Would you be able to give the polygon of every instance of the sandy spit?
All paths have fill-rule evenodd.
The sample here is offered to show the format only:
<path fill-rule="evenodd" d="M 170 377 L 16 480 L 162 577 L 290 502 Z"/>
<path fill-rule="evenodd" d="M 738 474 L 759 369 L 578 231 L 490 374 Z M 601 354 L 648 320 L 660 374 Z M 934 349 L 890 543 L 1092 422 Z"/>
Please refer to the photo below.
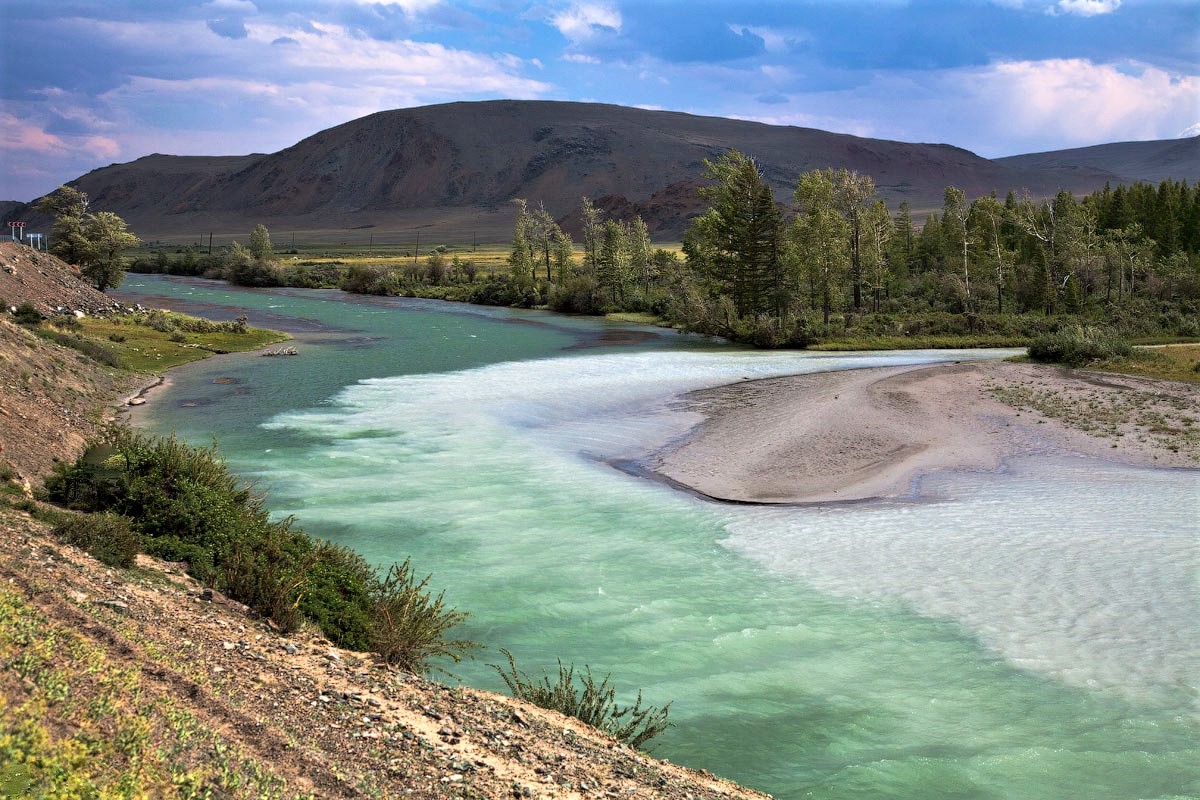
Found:
<path fill-rule="evenodd" d="M 876 368 L 749 381 L 691 393 L 687 398 L 704 419 L 683 441 L 648 460 L 648 472 L 714 499 L 750 503 L 813 503 L 914 496 L 917 478 L 932 471 L 955 468 L 995 469 L 1007 458 L 1019 455 L 1079 455 L 1132 464 L 1174 467 L 1200 467 L 1200 455 L 1168 438 L 1142 434 L 1147 418 L 1176 420 L 1184 428 L 1200 415 L 1200 386 L 1036 365 L 996 362 Z M 1105 426 L 1092 426 L 1093 408 L 1127 410 Z M 1046 414 L 1018 400 L 1032 397 L 1053 410 Z"/>

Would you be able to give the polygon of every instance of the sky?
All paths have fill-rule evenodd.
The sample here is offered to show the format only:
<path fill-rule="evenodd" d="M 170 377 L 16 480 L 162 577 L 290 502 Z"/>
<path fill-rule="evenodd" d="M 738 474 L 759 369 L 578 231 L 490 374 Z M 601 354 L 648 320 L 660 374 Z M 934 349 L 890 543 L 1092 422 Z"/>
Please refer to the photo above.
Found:
<path fill-rule="evenodd" d="M 92 169 L 153 153 L 223 155 L 278 151 L 320 130 L 381 110 L 457 101 L 501 98 L 588 101 L 746 119 L 904 141 L 947 142 L 992 157 L 1118 141 L 1172 138 L 1200 133 L 1200 2 L 1163 0 L 795 0 L 788 2 L 595 0 L 0 0 L 0 199 L 31 200 Z"/>

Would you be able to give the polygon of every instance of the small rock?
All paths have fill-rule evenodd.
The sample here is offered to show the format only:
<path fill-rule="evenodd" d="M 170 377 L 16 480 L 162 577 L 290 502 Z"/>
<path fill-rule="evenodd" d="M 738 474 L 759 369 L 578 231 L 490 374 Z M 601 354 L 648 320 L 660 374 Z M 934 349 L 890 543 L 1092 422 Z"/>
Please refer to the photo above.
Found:
<path fill-rule="evenodd" d="M 282 646 L 283 650 L 290 655 L 294 655 L 298 652 L 298 648 L 293 643 L 289 642 L 285 642 Z"/>
<path fill-rule="evenodd" d="M 226 641 L 222 643 L 225 651 L 231 651 L 235 649 L 237 645 L 232 642 Z"/>
<path fill-rule="evenodd" d="M 96 604 L 110 608 L 120 613 L 127 613 L 129 608 L 128 604 L 119 600 L 98 600 L 100 599 L 92 601 Z"/>

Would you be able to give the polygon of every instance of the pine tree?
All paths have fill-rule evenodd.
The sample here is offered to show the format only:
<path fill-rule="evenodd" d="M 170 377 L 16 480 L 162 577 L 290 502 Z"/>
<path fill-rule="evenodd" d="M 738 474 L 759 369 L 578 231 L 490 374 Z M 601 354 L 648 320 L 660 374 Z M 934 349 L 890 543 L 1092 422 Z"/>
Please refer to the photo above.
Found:
<path fill-rule="evenodd" d="M 713 163 L 706 160 L 706 177 L 717 182 L 701 190 L 701 195 L 711 203 L 708 213 L 693 221 L 690 235 L 685 242 L 689 262 L 714 289 L 732 299 L 738 315 L 744 317 L 760 314 L 778 314 L 787 304 L 779 294 L 782 285 L 780 270 L 782 219 L 771 190 L 751 158 L 732 150 Z"/>

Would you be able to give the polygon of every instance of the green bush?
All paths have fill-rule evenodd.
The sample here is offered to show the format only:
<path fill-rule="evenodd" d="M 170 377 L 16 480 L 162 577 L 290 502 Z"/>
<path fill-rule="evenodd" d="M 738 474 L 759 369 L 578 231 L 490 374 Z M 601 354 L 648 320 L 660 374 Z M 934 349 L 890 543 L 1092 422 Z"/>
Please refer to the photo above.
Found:
<path fill-rule="evenodd" d="M 343 291 L 360 294 L 391 296 L 396 294 L 396 282 L 392 271 L 385 268 L 362 265 L 353 265 L 347 270 L 340 287 Z"/>
<path fill-rule="evenodd" d="M 46 328 L 39 328 L 35 331 L 39 336 L 63 346 L 77 350 L 98 363 L 113 367 L 121 367 L 120 357 L 111 349 L 98 340 L 86 338 L 78 334 L 71 334 Z"/>
<path fill-rule="evenodd" d="M 670 725 L 668 718 L 670 703 L 661 708 L 651 707 L 642 708 L 642 698 L 640 690 L 633 706 L 619 707 L 615 701 L 615 688 L 609 684 L 610 674 L 597 685 L 589 666 L 579 676 L 579 686 L 575 685 L 576 673 L 573 665 L 564 667 L 559 660 L 557 680 L 554 684 L 544 672 L 540 680 L 530 680 L 529 676 L 518 670 L 513 656 L 507 649 L 500 649 L 508 661 L 507 669 L 497 665 L 489 665 L 498 672 L 515 698 L 576 718 L 613 736 L 618 740 L 637 748 L 664 732 Z"/>
<path fill-rule="evenodd" d="M 113 453 L 100 464 L 81 459 L 73 465 L 59 464 L 45 483 L 48 498 L 86 512 L 111 511 L 127 516 L 144 541 L 146 552 L 162 559 L 187 562 L 189 574 L 290 630 L 310 619 L 337 645 L 376 652 L 387 662 L 419 673 L 428 670 L 433 659 L 445 657 L 457 661 L 477 646 L 469 641 L 450 638 L 449 633 L 467 614 L 445 606 L 443 595 L 431 596 L 427 578 L 417 581 L 409 563 L 392 567 L 384 577 L 353 550 L 315 540 L 288 519 L 272 522 L 263 497 L 231 473 L 215 447 L 196 448 L 173 437 L 161 438 L 121 427 L 111 430 L 106 443 Z"/>
<path fill-rule="evenodd" d="M 1029 347 L 1029 356 L 1036 361 L 1074 366 L 1080 366 L 1092 361 L 1130 356 L 1133 347 L 1111 329 L 1093 326 L 1068 325 L 1057 332 L 1039 335 Z"/>
<path fill-rule="evenodd" d="M 17 306 L 14 315 L 15 322 L 22 325 L 38 325 L 44 318 L 43 316 L 32 303 L 26 301 Z"/>
<path fill-rule="evenodd" d="M 418 581 L 407 559 L 402 565 L 392 565 L 385 579 L 374 588 L 372 649 L 388 663 L 415 672 L 424 672 L 432 658 L 448 657 L 457 663 L 479 645 L 468 640 L 448 638 L 449 631 L 465 620 L 468 614 L 445 606 L 443 593 L 433 598 L 427 588 L 431 575 Z"/>
<path fill-rule="evenodd" d="M 73 515 L 60 522 L 52 532 L 64 543 L 83 549 L 103 563 L 112 566 L 127 568 L 133 566 L 140 549 L 139 537 L 132 528 L 128 519 L 120 515 L 109 513 Z"/>

